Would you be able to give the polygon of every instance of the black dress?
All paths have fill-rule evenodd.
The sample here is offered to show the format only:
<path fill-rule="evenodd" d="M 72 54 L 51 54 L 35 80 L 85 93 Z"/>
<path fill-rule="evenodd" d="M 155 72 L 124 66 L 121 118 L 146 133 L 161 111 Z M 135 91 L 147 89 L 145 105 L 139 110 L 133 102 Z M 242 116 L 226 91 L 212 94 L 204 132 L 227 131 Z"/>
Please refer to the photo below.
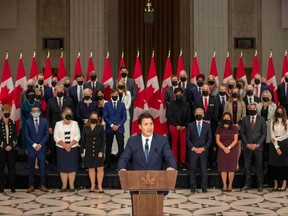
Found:
<path fill-rule="evenodd" d="M 90 126 L 84 126 L 81 139 L 81 154 L 85 152 L 84 161 L 84 167 L 89 168 L 95 168 L 99 167 L 104 166 L 104 157 L 105 139 L 105 135 L 104 128 L 103 126 L 99 124 L 92 130 Z M 103 152 L 103 156 L 101 158 L 97 156 L 99 152 Z"/>

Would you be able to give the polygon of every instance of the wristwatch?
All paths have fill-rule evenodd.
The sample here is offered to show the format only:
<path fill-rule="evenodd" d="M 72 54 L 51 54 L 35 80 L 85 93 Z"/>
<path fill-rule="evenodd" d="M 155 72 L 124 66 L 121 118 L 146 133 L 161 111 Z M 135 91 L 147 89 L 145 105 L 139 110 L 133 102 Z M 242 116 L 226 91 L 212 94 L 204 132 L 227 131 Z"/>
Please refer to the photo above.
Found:
<path fill-rule="evenodd" d="M 228 149 L 231 150 L 231 146 L 228 146 Z"/>

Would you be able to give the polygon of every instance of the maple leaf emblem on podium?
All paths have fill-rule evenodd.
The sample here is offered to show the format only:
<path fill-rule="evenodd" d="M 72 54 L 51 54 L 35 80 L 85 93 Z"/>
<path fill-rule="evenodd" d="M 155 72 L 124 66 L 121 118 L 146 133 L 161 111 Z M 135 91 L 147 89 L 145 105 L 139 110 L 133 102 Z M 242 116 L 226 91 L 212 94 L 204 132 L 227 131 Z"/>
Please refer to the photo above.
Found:
<path fill-rule="evenodd" d="M 156 177 L 152 177 L 150 173 L 147 173 L 145 177 L 141 177 L 141 184 L 146 185 L 154 185 L 156 180 Z"/>

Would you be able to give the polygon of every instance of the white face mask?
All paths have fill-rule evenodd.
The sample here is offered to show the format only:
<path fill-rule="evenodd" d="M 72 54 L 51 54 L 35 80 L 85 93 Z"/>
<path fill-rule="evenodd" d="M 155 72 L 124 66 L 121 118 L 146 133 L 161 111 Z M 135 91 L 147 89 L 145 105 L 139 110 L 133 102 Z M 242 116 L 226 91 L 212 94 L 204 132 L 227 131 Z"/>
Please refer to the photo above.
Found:
<path fill-rule="evenodd" d="M 32 112 L 32 114 L 31 114 L 34 118 L 38 118 L 41 114 L 41 112 Z"/>

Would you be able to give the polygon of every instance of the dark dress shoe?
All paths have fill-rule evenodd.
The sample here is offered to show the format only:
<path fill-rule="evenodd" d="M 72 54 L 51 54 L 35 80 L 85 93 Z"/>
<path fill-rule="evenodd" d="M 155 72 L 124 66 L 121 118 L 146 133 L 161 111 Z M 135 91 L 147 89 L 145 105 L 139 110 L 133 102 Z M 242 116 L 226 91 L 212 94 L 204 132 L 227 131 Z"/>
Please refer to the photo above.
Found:
<path fill-rule="evenodd" d="M 195 188 L 191 188 L 191 192 L 194 193 L 196 193 L 196 189 Z"/>
<path fill-rule="evenodd" d="M 205 193 L 207 193 L 208 192 L 206 188 L 202 188 L 202 192 Z"/>
<path fill-rule="evenodd" d="M 49 191 L 43 184 L 40 188 L 40 191 L 45 192 L 49 192 Z"/>
<path fill-rule="evenodd" d="M 35 187 L 34 186 L 30 186 L 27 190 L 26 193 L 31 193 L 35 191 Z"/>

